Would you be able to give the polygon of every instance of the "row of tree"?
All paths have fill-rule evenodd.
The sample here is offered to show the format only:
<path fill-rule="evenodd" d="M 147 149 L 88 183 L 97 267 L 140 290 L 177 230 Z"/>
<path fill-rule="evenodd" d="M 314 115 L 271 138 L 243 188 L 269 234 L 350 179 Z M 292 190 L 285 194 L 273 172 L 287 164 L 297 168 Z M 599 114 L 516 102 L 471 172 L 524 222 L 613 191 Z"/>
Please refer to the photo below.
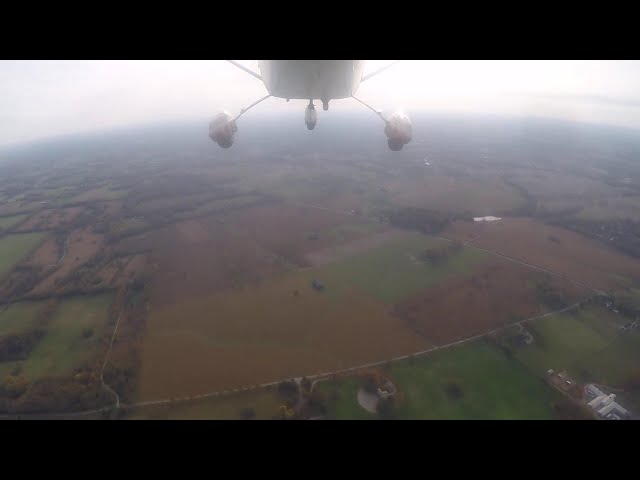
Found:
<path fill-rule="evenodd" d="M 420 255 L 420 259 L 425 263 L 438 266 L 446 262 L 447 259 L 463 250 L 463 247 L 460 243 L 454 242 L 441 247 L 435 247 L 424 250 Z"/>
<path fill-rule="evenodd" d="M 421 208 L 411 207 L 407 207 L 388 211 L 383 214 L 388 220 L 390 224 L 399 228 L 417 230 L 424 233 L 433 234 L 442 231 L 452 221 L 463 217 L 439 211 Z"/>

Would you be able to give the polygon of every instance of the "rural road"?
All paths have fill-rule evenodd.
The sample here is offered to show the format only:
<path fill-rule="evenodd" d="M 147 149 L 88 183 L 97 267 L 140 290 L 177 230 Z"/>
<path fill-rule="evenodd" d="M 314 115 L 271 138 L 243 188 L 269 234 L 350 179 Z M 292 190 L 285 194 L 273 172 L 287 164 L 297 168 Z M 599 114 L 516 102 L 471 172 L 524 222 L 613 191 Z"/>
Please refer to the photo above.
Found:
<path fill-rule="evenodd" d="M 101 373 L 101 380 L 103 387 L 109 391 L 115 397 L 115 404 L 103 408 L 79 412 L 65 413 L 10 415 L 6 414 L 0 415 L 0 418 L 11 418 L 74 417 L 86 416 L 103 412 L 117 408 L 129 409 L 191 401 L 226 395 L 274 386 L 290 378 L 281 379 L 276 381 L 234 389 L 212 392 L 191 396 L 139 402 L 128 404 L 121 404 L 118 394 L 104 382 L 103 375 L 124 307 L 123 306 L 120 312 L 103 365 Z M 585 302 L 590 298 L 586 298 L 567 307 L 551 312 L 516 321 L 489 331 L 443 345 L 432 347 L 428 349 L 401 356 L 344 369 L 307 376 L 312 381 L 311 392 L 318 381 L 326 380 L 334 375 L 351 373 L 356 371 L 379 366 L 389 363 L 427 354 L 440 350 L 463 344 L 506 329 L 514 325 L 536 320 L 571 310 Z M 578 281 L 552 271 L 508 256 L 503 254 L 476 246 L 469 243 L 463 244 L 492 255 L 498 256 L 515 263 L 568 280 L 599 295 L 607 294 Z M 339 211 L 316 205 L 296 203 L 301 206 L 320 209 L 335 213 L 353 216 L 354 214 L 349 211 Z M 451 242 L 456 241 L 439 235 L 438 238 Z"/>
<path fill-rule="evenodd" d="M 120 404 L 118 395 L 103 382 L 104 387 L 110 391 L 116 398 L 116 404 L 98 409 L 77 412 L 63 413 L 17 414 L 2 414 L 0 418 L 16 418 L 31 419 L 51 417 L 56 418 L 66 417 L 70 418 L 86 416 L 112 410 L 114 408 L 130 409 L 192 401 L 222 396 L 275 386 L 284 381 L 291 380 L 291 376 L 279 380 L 256 385 L 189 396 L 138 402 L 130 404 Z M 318 382 L 330 379 L 334 375 L 344 374 L 379 366 L 392 362 L 399 361 L 414 357 L 425 355 L 430 353 L 466 343 L 500 331 L 521 323 L 532 321 L 572 310 L 588 300 L 584 299 L 565 308 L 517 321 L 474 336 L 409 354 L 379 361 L 356 366 L 344 369 L 307 376 L 308 380 L 313 380 L 311 387 L 311 392 Z M 112 344 L 117 328 L 117 323 L 112 338 Z M 104 361 L 103 370 L 108 360 Z"/>

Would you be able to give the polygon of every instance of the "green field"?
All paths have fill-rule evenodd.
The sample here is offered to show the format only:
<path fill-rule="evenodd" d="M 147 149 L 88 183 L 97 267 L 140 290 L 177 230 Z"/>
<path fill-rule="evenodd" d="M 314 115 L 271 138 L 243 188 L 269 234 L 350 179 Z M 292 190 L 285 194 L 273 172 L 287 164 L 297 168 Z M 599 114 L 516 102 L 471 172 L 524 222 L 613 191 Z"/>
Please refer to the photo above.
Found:
<path fill-rule="evenodd" d="M 102 201 L 117 200 L 125 197 L 128 193 L 128 189 L 121 189 L 111 186 L 106 185 L 101 187 L 95 188 L 78 194 L 71 197 L 65 196 L 60 197 L 50 203 L 54 206 L 63 206 L 80 203 Z"/>
<path fill-rule="evenodd" d="M 37 233 L 14 234 L 5 236 L 0 238 L 0 278 L 10 271 L 15 265 L 39 245 L 46 236 L 47 232 L 35 232 Z"/>
<path fill-rule="evenodd" d="M 529 373 L 522 365 L 509 359 L 497 348 L 483 341 L 477 341 L 466 345 L 451 348 L 409 361 L 392 363 L 387 369 L 388 374 L 401 394 L 401 400 L 394 413 L 394 418 L 404 419 L 553 419 L 552 402 L 561 396 L 542 381 Z M 330 417 L 338 419 L 358 419 L 377 418 L 368 413 L 358 405 L 356 396 L 360 382 L 355 378 L 340 382 L 338 392 L 339 398 L 328 405 Z M 445 388 L 455 383 L 461 393 L 458 397 L 452 398 Z M 328 383 L 321 387 L 328 395 L 333 387 Z"/>
<path fill-rule="evenodd" d="M 611 318 L 613 314 L 601 308 L 589 307 L 574 314 L 568 313 L 556 315 L 540 319 L 527 325 L 534 338 L 534 343 L 513 349 L 516 357 L 537 375 L 542 376 L 550 369 L 558 371 L 565 370 L 580 377 L 584 366 L 584 362 L 604 349 L 613 342 L 617 335 L 617 321 Z"/>
<path fill-rule="evenodd" d="M 320 382 L 314 387 L 326 395 L 327 399 L 327 407 L 328 413 L 327 418 L 341 420 L 368 420 L 377 419 L 377 415 L 368 412 L 358 404 L 357 398 L 357 394 L 362 385 L 362 379 L 355 377 L 351 377 L 335 381 L 326 381 Z"/>
<path fill-rule="evenodd" d="M 273 391 L 261 390 L 256 391 L 244 392 L 216 398 L 159 406 L 136 409 L 127 414 L 126 419 L 143 420 L 153 419 L 184 420 L 232 420 L 241 419 L 241 411 L 245 408 L 252 408 L 255 413 L 255 420 L 269 420 L 278 415 L 281 402 Z"/>
<path fill-rule="evenodd" d="M 332 295 L 354 287 L 388 304 L 392 304 L 424 289 L 451 275 L 469 271 L 486 257 L 486 253 L 473 249 L 464 249 L 448 258 L 444 264 L 436 267 L 425 264 L 417 259 L 425 249 L 436 246 L 447 245 L 446 241 L 419 234 L 414 235 L 352 256 L 342 261 L 312 270 L 309 275 L 325 283 L 327 295 Z"/>
<path fill-rule="evenodd" d="M 580 364 L 582 370 L 586 370 L 590 376 L 600 383 L 611 385 L 623 386 L 625 381 L 632 375 L 640 373 L 640 332 L 633 330 L 624 333 L 603 349 L 583 359 Z"/>
<path fill-rule="evenodd" d="M 60 187 L 49 189 L 42 190 L 42 193 L 48 197 L 54 198 L 59 197 L 67 196 L 76 192 L 76 187 L 72 186 L 60 186 Z"/>
<path fill-rule="evenodd" d="M 559 394 L 520 365 L 507 358 L 500 350 L 482 341 L 452 348 L 434 355 L 415 360 L 414 365 L 404 362 L 390 366 L 391 377 L 405 394 L 405 400 L 398 411 L 399 418 L 435 419 L 553 419 L 551 402 L 559 398 Z M 445 390 L 446 384 L 456 384 L 463 394 L 457 399 L 449 398 Z"/>
<path fill-rule="evenodd" d="M 104 337 L 108 312 L 112 299 L 111 292 L 99 295 L 76 297 L 62 300 L 55 313 L 47 325 L 47 331 L 45 336 L 37 345 L 23 365 L 22 374 L 31 379 L 35 379 L 47 375 L 56 375 L 65 376 L 70 374 L 85 361 L 90 361 L 105 348 Z M 92 332 L 90 336 L 84 337 L 88 330 Z"/>
<path fill-rule="evenodd" d="M 0 311 L 0 336 L 16 334 L 31 328 L 38 315 L 44 306 L 44 302 L 22 302 L 11 304 L 5 309 Z"/>
<path fill-rule="evenodd" d="M 21 215 L 17 215 L 6 217 L 0 217 L 0 230 L 5 230 L 17 225 L 27 218 L 28 214 L 23 214 Z"/>
<path fill-rule="evenodd" d="M 354 237 L 355 236 L 362 236 L 380 231 L 385 227 L 378 223 L 357 223 L 355 224 L 347 224 L 331 229 L 331 235 L 337 240 L 342 240 Z"/>
<path fill-rule="evenodd" d="M 260 200 L 260 196 L 249 194 L 245 195 L 238 195 L 230 198 L 214 199 L 197 206 L 196 208 L 192 208 L 175 214 L 175 219 L 184 219 L 232 210 L 254 204 Z"/>
<path fill-rule="evenodd" d="M 110 233 L 116 235 L 132 235 L 138 232 L 144 231 L 150 227 L 149 223 L 140 218 L 130 218 L 121 220 L 111 226 L 111 230 Z"/>

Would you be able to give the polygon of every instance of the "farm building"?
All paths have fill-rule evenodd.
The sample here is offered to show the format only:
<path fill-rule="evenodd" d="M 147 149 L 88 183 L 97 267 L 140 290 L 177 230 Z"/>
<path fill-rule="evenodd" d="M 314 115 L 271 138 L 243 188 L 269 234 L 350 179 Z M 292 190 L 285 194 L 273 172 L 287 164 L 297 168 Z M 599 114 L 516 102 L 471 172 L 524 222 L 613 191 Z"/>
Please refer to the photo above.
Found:
<path fill-rule="evenodd" d="M 615 401 L 616 395 L 612 394 L 607 395 L 595 386 L 593 385 L 588 385 L 586 389 L 587 394 L 591 397 L 595 397 L 587 403 L 601 418 L 613 420 L 618 420 L 627 418 L 630 413 L 628 411 Z"/>
<path fill-rule="evenodd" d="M 316 279 L 315 278 L 312 282 L 312 287 L 317 291 L 324 291 L 325 287 L 323 283 Z"/>

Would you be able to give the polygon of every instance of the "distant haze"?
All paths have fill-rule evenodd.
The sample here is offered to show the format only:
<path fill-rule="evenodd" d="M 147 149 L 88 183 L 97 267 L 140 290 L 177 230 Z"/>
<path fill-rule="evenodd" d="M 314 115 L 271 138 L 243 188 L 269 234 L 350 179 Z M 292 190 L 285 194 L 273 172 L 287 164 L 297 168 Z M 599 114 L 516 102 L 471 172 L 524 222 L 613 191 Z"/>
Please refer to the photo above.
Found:
<path fill-rule="evenodd" d="M 224 108 L 234 113 L 267 93 L 262 83 L 225 61 L 0 61 L 0 146 L 52 136 L 173 120 L 205 118 Z M 400 107 L 409 112 L 421 110 L 444 112 L 503 113 L 512 115 L 537 116 L 640 128 L 640 61 L 443 61 L 406 60 L 362 84 L 356 95 L 381 111 Z M 271 99 L 254 110 L 299 112 L 302 120 L 305 102 Z M 329 112 L 320 112 L 319 121 L 325 121 L 334 112 L 364 108 L 353 100 L 333 101 Z M 367 61 L 365 74 L 392 62 L 384 60 Z M 257 71 L 257 61 L 240 61 Z"/>

